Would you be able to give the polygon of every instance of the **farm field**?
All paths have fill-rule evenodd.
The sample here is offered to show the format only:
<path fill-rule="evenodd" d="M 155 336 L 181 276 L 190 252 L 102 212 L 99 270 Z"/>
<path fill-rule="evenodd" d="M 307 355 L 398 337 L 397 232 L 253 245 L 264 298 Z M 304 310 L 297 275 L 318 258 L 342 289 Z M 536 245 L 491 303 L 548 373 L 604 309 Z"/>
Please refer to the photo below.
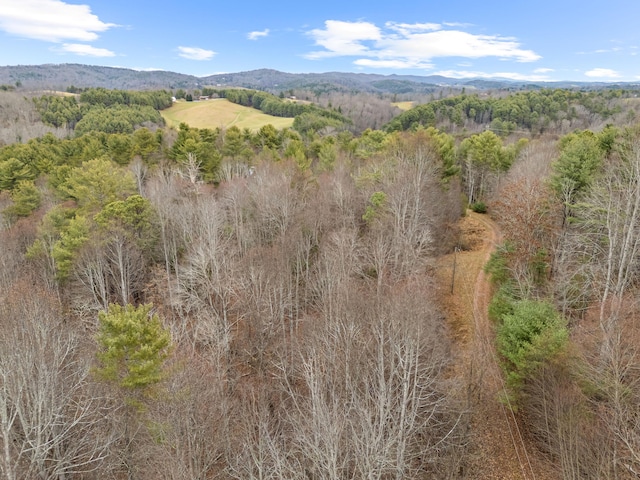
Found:
<path fill-rule="evenodd" d="M 182 122 L 196 128 L 211 128 L 222 127 L 227 128 L 235 125 L 241 129 L 248 128 L 254 131 L 267 124 L 271 124 L 278 129 L 291 127 L 293 123 L 293 118 L 276 117 L 264 114 L 258 110 L 232 103 L 225 99 L 214 99 L 201 101 L 187 102 L 183 101 L 177 102 L 171 107 L 160 112 L 169 126 L 176 127 Z"/>

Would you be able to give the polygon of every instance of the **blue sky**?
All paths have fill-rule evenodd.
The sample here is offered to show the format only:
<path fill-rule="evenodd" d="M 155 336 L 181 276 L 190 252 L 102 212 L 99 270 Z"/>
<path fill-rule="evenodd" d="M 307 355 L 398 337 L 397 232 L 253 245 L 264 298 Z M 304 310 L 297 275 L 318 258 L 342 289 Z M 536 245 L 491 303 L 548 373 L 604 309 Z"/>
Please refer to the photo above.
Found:
<path fill-rule="evenodd" d="M 165 70 L 201 76 L 266 68 L 295 73 L 341 71 L 369 73 L 427 75 L 437 74 L 455 78 L 494 77 L 539 81 L 640 81 L 640 0 L 610 0 L 606 2 L 547 0 L 533 2 L 460 0 L 389 1 L 333 0 L 309 1 L 232 1 L 60 0 L 0 0 L 0 65 L 23 65 L 53 63 L 78 63 L 122 67 L 143 70 Z"/>

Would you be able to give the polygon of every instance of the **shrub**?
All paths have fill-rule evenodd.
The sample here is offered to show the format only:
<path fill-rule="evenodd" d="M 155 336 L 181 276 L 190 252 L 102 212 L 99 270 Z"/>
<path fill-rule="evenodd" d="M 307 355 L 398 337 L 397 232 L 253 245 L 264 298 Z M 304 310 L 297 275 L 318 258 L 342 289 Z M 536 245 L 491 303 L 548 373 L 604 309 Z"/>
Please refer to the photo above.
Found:
<path fill-rule="evenodd" d="M 475 212 L 478 213 L 483 214 L 487 213 L 487 206 L 484 202 L 480 201 L 479 202 L 475 202 L 470 205 L 470 209 Z"/>
<path fill-rule="evenodd" d="M 549 362 L 565 348 L 568 338 L 568 333 L 564 319 L 549 302 L 526 300 L 520 300 L 513 305 L 513 312 L 502 315 L 502 322 L 497 331 L 497 341 L 498 351 L 504 360 L 502 365 L 506 375 L 507 383 L 511 395 L 516 402 L 521 394 L 522 388 L 526 381 L 543 365 Z"/>
<path fill-rule="evenodd" d="M 41 195 L 33 181 L 25 180 L 20 180 L 10 194 L 14 204 L 2 211 L 11 221 L 15 221 L 20 217 L 27 217 L 40 206 L 41 200 Z"/>
<path fill-rule="evenodd" d="M 483 270 L 489 275 L 493 284 L 499 286 L 508 281 L 511 276 L 509 269 L 508 256 L 514 249 L 507 243 L 499 246 L 491 255 L 489 260 Z"/>
<path fill-rule="evenodd" d="M 488 307 L 488 314 L 490 319 L 495 322 L 500 322 L 504 316 L 513 313 L 514 305 L 517 301 L 514 297 L 514 294 L 512 286 L 510 282 L 507 282 L 502 285 L 493 296 Z"/>

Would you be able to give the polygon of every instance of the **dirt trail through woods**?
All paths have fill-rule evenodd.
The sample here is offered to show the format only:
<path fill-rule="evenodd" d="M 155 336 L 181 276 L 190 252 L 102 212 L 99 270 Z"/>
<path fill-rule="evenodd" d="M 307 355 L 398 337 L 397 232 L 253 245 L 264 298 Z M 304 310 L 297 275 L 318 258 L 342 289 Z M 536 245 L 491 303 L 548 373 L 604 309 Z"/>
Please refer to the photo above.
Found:
<path fill-rule="evenodd" d="M 461 222 L 461 243 L 463 250 L 439 259 L 437 268 L 441 287 L 440 298 L 448 319 L 454 339 L 454 351 L 456 358 L 454 375 L 458 376 L 471 386 L 467 394 L 472 412 L 470 460 L 465 467 L 464 476 L 471 479 L 532 480 L 551 480 L 557 478 L 549 462 L 542 456 L 508 407 L 500 401 L 504 393 L 504 384 L 495 349 L 493 326 L 488 318 L 487 310 L 491 295 L 491 286 L 482 269 L 500 240 L 497 226 L 486 216 L 470 212 Z"/>

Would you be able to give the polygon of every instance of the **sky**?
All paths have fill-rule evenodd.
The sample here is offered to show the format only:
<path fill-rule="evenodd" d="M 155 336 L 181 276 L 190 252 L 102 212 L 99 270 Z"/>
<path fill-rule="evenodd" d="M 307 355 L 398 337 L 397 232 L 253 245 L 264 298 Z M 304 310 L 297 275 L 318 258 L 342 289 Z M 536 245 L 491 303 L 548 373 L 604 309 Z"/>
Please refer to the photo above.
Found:
<path fill-rule="evenodd" d="M 563 0 L 513 1 L 443 0 L 399 1 L 387 0 L 209 1 L 121 0 L 0 0 L 0 66 L 75 63 L 129 68 L 139 70 L 164 70 L 199 76 L 267 68 L 293 73 L 348 72 L 408 75 L 441 75 L 454 78 L 504 78 L 519 81 L 575 81 L 640 82 L 640 0 L 610 0 L 606 2 Z"/>

